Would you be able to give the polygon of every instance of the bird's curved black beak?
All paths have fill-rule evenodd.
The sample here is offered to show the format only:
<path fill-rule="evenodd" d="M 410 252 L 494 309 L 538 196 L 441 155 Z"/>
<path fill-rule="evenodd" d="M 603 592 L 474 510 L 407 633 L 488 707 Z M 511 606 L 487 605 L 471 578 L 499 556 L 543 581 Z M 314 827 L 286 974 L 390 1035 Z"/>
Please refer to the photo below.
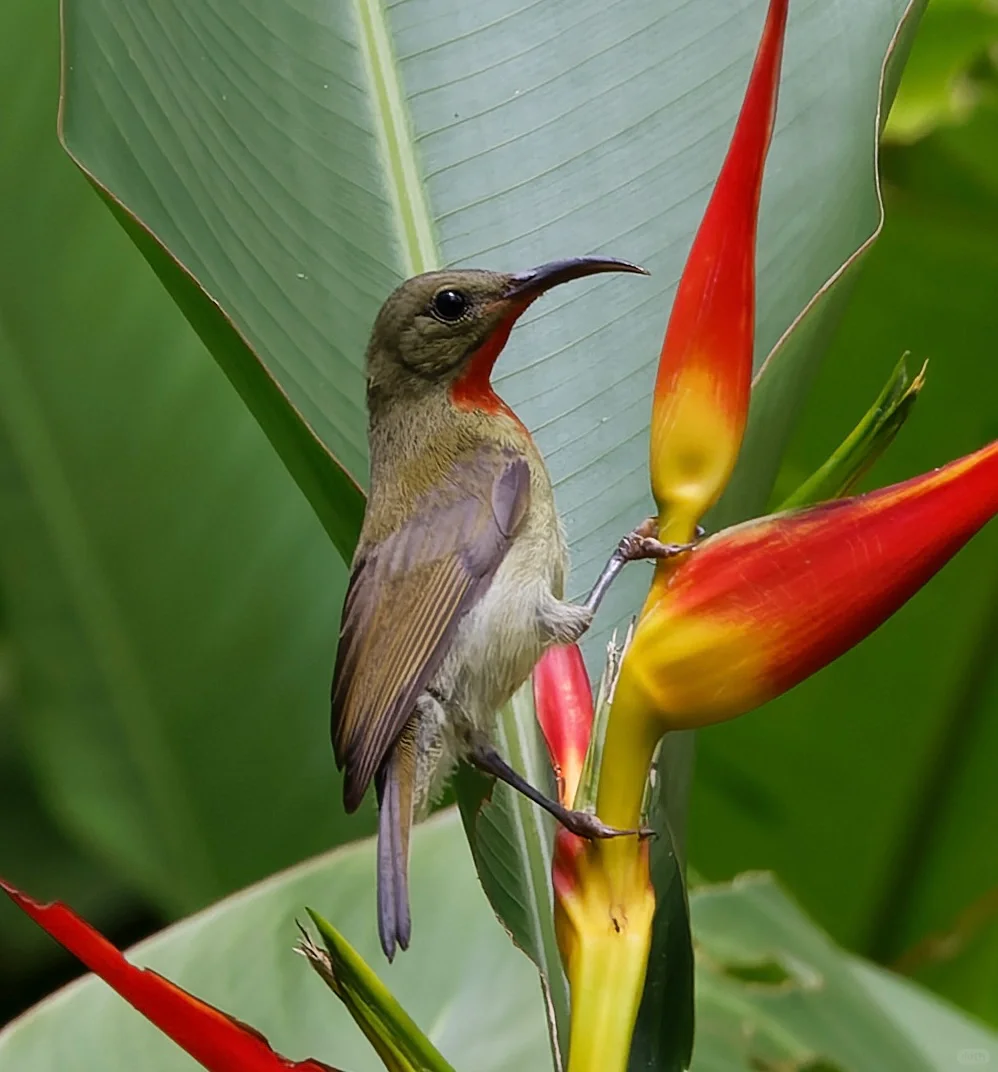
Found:
<path fill-rule="evenodd" d="M 553 261 L 513 276 L 504 297 L 509 298 L 535 297 L 557 285 L 590 275 L 607 272 L 623 272 L 648 275 L 647 269 L 621 259 L 592 256 Z"/>

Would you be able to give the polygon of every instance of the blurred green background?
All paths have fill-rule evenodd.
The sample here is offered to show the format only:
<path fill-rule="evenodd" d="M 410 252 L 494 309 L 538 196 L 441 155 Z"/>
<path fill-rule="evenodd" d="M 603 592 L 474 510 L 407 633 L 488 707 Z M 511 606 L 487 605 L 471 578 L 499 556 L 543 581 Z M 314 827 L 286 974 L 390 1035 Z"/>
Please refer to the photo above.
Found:
<path fill-rule="evenodd" d="M 0 871 L 39 896 L 65 898 L 119 942 L 126 942 L 304 856 L 371 829 L 371 812 L 344 820 L 329 753 L 324 712 L 342 583 L 325 534 L 261 433 L 139 255 L 55 142 L 59 35 L 56 4 L 9 0 L 0 12 L 0 296 Z M 708 880 L 771 867 L 811 914 L 845 945 L 906 971 L 998 1026 L 998 526 L 992 525 L 888 625 L 846 658 L 761 712 L 700 734 L 689 840 L 692 863 Z M 929 358 L 929 382 L 909 423 L 867 483 L 887 483 L 932 467 L 998 436 L 998 8 L 981 0 L 931 0 L 886 134 L 882 160 L 887 217 L 883 234 L 865 259 L 777 488 L 787 491 L 826 456 L 871 402 L 902 352 L 910 350 L 913 369 Z M 0 1024 L 77 971 L 40 933 L 5 904 L 0 906 Z"/>

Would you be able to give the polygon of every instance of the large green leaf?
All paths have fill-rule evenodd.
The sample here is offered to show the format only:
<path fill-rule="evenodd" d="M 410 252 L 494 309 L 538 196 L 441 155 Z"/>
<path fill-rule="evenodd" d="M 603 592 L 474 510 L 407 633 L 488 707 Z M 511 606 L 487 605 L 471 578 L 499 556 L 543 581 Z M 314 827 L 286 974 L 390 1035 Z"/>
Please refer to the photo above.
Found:
<path fill-rule="evenodd" d="M 411 880 L 414 927 L 411 949 L 387 966 L 376 934 L 374 904 L 375 849 L 371 841 L 352 845 L 287 872 L 182 923 L 140 946 L 140 960 L 263 1032 L 278 1051 L 296 1059 L 311 1055 L 354 1072 L 384 1071 L 368 1041 L 294 947 L 299 935 L 295 920 L 307 922 L 306 905 L 326 916 L 379 974 L 408 1013 L 459 1072 L 517 1072 L 548 1067 L 548 1041 L 536 971 L 496 925 L 476 878 L 458 818 L 453 809 L 420 826 L 415 833 Z M 0 1069 L 22 1072 L 141 1069 L 145 1072 L 191 1072 L 199 1067 L 124 1005 L 109 989 L 89 981 L 71 987 L 0 1035 Z"/>
<path fill-rule="evenodd" d="M 516 332 L 501 366 L 500 387 L 537 436 L 554 472 L 578 570 L 573 588 L 582 591 L 620 535 L 646 512 L 645 458 L 649 392 L 667 306 L 726 145 L 762 22 L 764 3 L 701 2 L 556 0 L 525 7 L 517 0 L 478 5 L 442 0 L 337 3 L 211 0 L 196 7 L 174 0 L 66 0 L 65 142 L 79 162 L 183 264 L 231 317 L 290 402 L 352 474 L 364 475 L 365 455 L 361 360 L 367 331 L 380 300 L 402 276 L 440 262 L 522 267 L 553 257 L 599 249 L 636 259 L 654 271 L 651 281 L 608 278 L 556 292 Z M 873 151 L 882 62 L 908 0 L 846 0 L 836 5 L 793 5 L 780 109 L 765 187 L 759 253 L 759 355 L 765 355 L 814 293 L 878 224 Z M 765 426 L 753 435 L 740 500 L 747 507 L 763 500 L 815 354 L 797 349 L 773 363 L 772 386 L 764 389 Z M 647 574 L 636 568 L 611 593 L 595 653 L 612 627 L 636 608 Z M 265 423 L 280 446 L 276 425 L 294 416 L 290 408 Z"/>
<path fill-rule="evenodd" d="M 742 875 L 730 885 L 702 888 L 691 899 L 698 946 L 698 1034 L 692 1072 L 933 1072 L 954 1072 L 976 1054 L 979 1065 L 998 1055 L 998 1038 L 938 1003 L 867 968 L 841 952 L 800 911 L 766 875 Z M 922 1009 L 929 1022 L 912 1015 L 912 1006 Z"/>
<path fill-rule="evenodd" d="M 58 28 L 56 6 L 13 0 L 0 11 L 0 148 L 9 165 L 0 177 L 0 574 L 19 698 L 13 710 L 44 797 L 65 829 L 111 864 L 125 881 L 171 912 L 188 910 L 343 838 L 370 830 L 370 814 L 344 821 L 327 739 L 328 678 L 345 572 L 303 499 L 255 425 L 148 269 L 58 147 L 54 127 L 58 82 Z"/>
<path fill-rule="evenodd" d="M 957 1072 L 969 1067 L 986 1067 L 998 1057 L 998 1047 L 995 1034 L 973 1020 L 896 975 L 855 959 L 851 966 L 856 977 L 871 994 L 875 1001 L 931 1063 L 932 1067 Z"/>
<path fill-rule="evenodd" d="M 858 649 L 763 711 L 701 735 L 690 844 L 695 864 L 710 877 L 722 878 L 748 867 L 773 867 L 813 914 L 841 941 L 892 963 L 896 962 L 998 1025 L 998 862 L 994 839 L 998 818 L 994 773 L 998 760 L 998 624 L 998 527 L 992 524 L 904 609 Z M 866 484 L 874 487 L 927 470 L 998 437 L 998 368 L 996 362 L 998 263 L 998 108 L 985 98 L 968 124 L 938 131 L 912 147 L 894 148 L 885 158 L 890 193 L 885 230 L 862 270 L 781 482 L 789 490 L 841 439 L 857 409 L 877 388 L 903 350 L 912 350 L 912 365 L 928 358 L 927 384 L 909 423 Z"/>
<path fill-rule="evenodd" d="M 496 928 L 476 880 L 456 814 L 451 810 L 415 830 L 412 884 L 415 926 L 412 951 L 388 967 L 381 955 L 371 913 L 374 846 L 370 842 L 349 846 L 280 875 L 177 926 L 137 948 L 133 957 L 263 1031 L 278 1050 L 294 1058 L 310 1054 L 356 1072 L 373 1072 L 381 1066 L 361 1032 L 293 948 L 306 903 L 328 915 L 379 974 L 412 1017 L 459 1072 L 537 1069 L 547 1067 L 547 1043 L 534 970 Z M 960 1053 L 998 1053 L 998 1039 L 926 996 L 858 964 L 835 948 L 768 879 L 756 876 L 694 892 L 692 908 L 700 953 L 699 1037 L 693 1072 L 956 1072 Z M 0 1034 L 0 1067 L 20 1072 L 132 1072 L 193 1072 L 196 1066 L 96 979 L 88 979 L 66 989 Z"/>
<path fill-rule="evenodd" d="M 461 812 L 482 886 L 498 917 L 516 945 L 532 959 L 539 969 L 555 1065 L 560 1068 L 568 1042 L 570 1023 L 570 995 L 559 954 L 553 916 L 552 868 L 554 845 L 554 819 L 504 783 L 485 778 L 469 769 L 460 771 L 456 784 Z M 497 747 L 531 783 L 553 798 L 556 794 L 553 775 L 534 709 L 530 685 L 521 688 L 499 713 L 495 734 Z"/>

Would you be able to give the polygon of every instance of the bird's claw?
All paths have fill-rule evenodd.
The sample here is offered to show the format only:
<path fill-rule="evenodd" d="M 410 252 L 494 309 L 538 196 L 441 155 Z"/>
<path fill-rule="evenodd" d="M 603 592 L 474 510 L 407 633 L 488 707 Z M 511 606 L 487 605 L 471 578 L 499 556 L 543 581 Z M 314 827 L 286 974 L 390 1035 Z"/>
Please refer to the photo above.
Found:
<path fill-rule="evenodd" d="M 641 835 L 641 831 L 619 829 L 606 825 L 594 814 L 582 811 L 566 811 L 560 818 L 562 825 L 572 833 L 587 840 L 604 839 L 637 834 Z"/>
<path fill-rule="evenodd" d="M 688 552 L 695 548 L 696 542 L 681 544 L 661 542 L 657 537 L 658 526 L 656 518 L 650 517 L 621 540 L 616 551 L 617 556 L 624 562 L 646 559 L 664 559 Z"/>

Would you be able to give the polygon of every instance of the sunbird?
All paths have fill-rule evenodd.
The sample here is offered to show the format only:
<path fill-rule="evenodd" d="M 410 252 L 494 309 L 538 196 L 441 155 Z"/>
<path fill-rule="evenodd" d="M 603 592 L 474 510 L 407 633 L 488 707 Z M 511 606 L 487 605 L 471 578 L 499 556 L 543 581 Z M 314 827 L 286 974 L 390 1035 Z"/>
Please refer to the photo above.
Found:
<path fill-rule="evenodd" d="M 648 273 L 634 264 L 611 258 L 586 257 L 552 262 L 516 275 L 483 270 L 438 270 L 409 279 L 390 295 L 377 316 L 366 355 L 371 488 L 344 604 L 332 689 L 332 737 L 337 766 L 344 771 L 344 806 L 354 812 L 374 779 L 378 805 L 377 893 L 379 937 L 388 960 L 409 944 L 411 929 L 407 874 L 411 823 L 433 800 L 460 759 L 514 786 L 577 834 L 588 838 L 621 835 L 589 813 L 570 810 L 546 797 L 506 764 L 489 739 L 497 711 L 525 681 L 547 646 L 575 642 L 589 626 L 603 593 L 626 560 L 678 553 L 686 548 L 660 544 L 646 523 L 621 541 L 586 601 L 578 605 L 563 598 L 568 553 L 547 468 L 528 430 L 493 390 L 490 373 L 517 320 L 535 299 L 555 285 L 600 272 Z"/>

